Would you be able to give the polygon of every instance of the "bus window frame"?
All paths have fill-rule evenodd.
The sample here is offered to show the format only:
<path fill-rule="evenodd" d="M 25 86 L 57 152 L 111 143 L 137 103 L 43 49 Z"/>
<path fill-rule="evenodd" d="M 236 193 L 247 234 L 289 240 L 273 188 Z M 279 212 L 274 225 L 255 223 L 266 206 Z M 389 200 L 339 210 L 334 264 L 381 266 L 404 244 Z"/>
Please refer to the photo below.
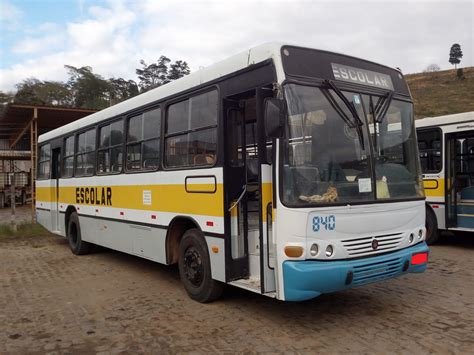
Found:
<path fill-rule="evenodd" d="M 220 153 L 220 142 L 222 138 L 219 137 L 219 129 L 221 125 L 221 121 L 223 116 L 222 112 L 222 102 L 221 91 L 219 85 L 214 84 L 172 98 L 164 103 L 162 107 L 164 111 L 162 115 L 163 122 L 162 127 L 163 138 L 162 139 L 162 159 L 161 164 L 163 171 L 195 170 L 200 169 L 210 169 L 215 167 L 218 165 Z M 175 167 L 170 167 L 165 165 L 165 142 L 166 138 L 185 134 L 183 132 L 189 133 L 212 128 L 216 129 L 216 156 L 212 165 L 210 164 L 190 165 Z M 190 98 L 216 90 L 217 94 L 217 120 L 216 125 L 203 127 L 195 129 L 173 133 L 169 135 L 166 135 L 166 126 L 169 106 L 187 100 L 192 99 Z"/>
<path fill-rule="evenodd" d="M 96 167 L 97 155 L 98 137 L 98 133 L 97 126 L 95 123 L 94 125 L 88 126 L 80 130 L 75 132 L 75 141 L 74 156 L 74 160 L 73 177 L 89 177 L 96 176 Z M 78 153 L 79 137 L 79 135 L 87 132 L 91 130 L 95 130 L 95 149 L 91 152 L 94 152 L 94 162 L 92 170 L 93 171 L 89 174 L 80 175 L 76 174 L 77 162 L 77 155 L 82 154 L 88 154 L 86 153 Z"/>
<path fill-rule="evenodd" d="M 123 140 L 121 145 L 123 150 L 122 153 L 122 167 L 120 171 L 112 172 L 106 172 L 100 173 L 97 167 L 98 163 L 98 156 L 99 150 L 107 151 L 107 150 L 111 149 L 111 146 L 104 148 L 100 149 L 100 129 L 106 126 L 112 125 L 114 123 L 122 120 L 122 128 L 125 136 L 126 133 L 125 128 L 126 124 L 125 120 L 127 119 L 124 116 L 116 117 L 107 120 L 103 122 L 97 126 L 96 136 L 96 149 L 95 172 L 94 176 L 117 175 L 124 173 L 125 168 L 124 164 L 125 164 L 126 145 L 125 144 L 126 138 Z M 118 147 L 118 145 L 114 147 Z"/>
<path fill-rule="evenodd" d="M 135 110 L 129 112 L 121 117 L 125 119 L 124 126 L 124 143 L 123 141 L 124 148 L 122 173 L 128 174 L 132 174 L 154 172 L 161 170 L 162 162 L 162 140 L 163 128 L 162 130 L 163 122 L 163 107 L 164 103 L 160 101 L 158 102 L 153 102 L 153 104 L 145 106 Z M 130 119 L 139 115 L 142 115 L 146 112 L 151 111 L 158 108 L 161 110 L 160 116 L 160 136 L 155 138 L 149 139 L 147 140 L 157 139 L 161 139 L 159 144 L 160 148 L 159 157 L 160 161 L 156 168 L 149 168 L 131 169 L 127 169 L 127 159 L 128 135 L 129 123 Z M 144 142 L 146 140 L 141 140 L 140 143 Z M 134 142 L 131 144 L 135 144 L 138 142 Z"/>
<path fill-rule="evenodd" d="M 279 149 L 278 166 L 278 200 L 287 208 L 297 209 L 306 208 L 315 208 L 345 206 L 349 203 L 345 202 L 339 202 L 329 203 L 325 202 L 311 203 L 304 207 L 284 201 L 283 196 L 284 192 L 283 161 L 281 154 L 286 148 L 284 144 L 284 138 L 278 140 Z M 379 95 L 386 93 L 386 90 L 360 85 L 356 85 L 351 83 L 344 83 L 338 82 L 338 87 L 341 91 L 345 91 L 362 94 Z M 425 200 L 425 196 L 421 197 L 401 198 L 383 200 L 385 199 L 361 201 L 352 201 L 349 205 L 367 205 L 391 203 L 405 202 Z M 286 79 L 281 84 L 281 88 L 290 83 L 317 87 L 321 87 L 324 82 L 324 79 L 318 78 L 304 78 L 304 80 L 287 75 Z M 413 104 L 412 98 L 406 96 L 402 93 L 394 91 L 393 100 L 397 100 L 407 102 Z M 415 133 L 416 138 L 416 133 L 415 118 L 413 117 Z M 418 140 L 417 142 L 417 149 L 418 147 Z"/>
<path fill-rule="evenodd" d="M 62 148 L 61 165 L 61 171 L 60 178 L 63 179 L 69 179 L 74 177 L 75 175 L 75 171 L 76 153 L 75 148 L 76 150 L 76 132 L 72 132 L 71 134 L 61 137 L 62 141 L 61 150 Z M 65 162 L 66 158 L 70 158 L 71 156 L 73 159 L 72 174 L 69 176 L 65 176 L 63 175 L 65 171 Z M 73 150 L 73 154 L 71 155 L 66 156 L 66 139 L 73 137 L 74 139 Z"/>
<path fill-rule="evenodd" d="M 51 175 L 52 153 L 52 146 L 51 141 L 47 141 L 42 143 L 38 146 L 37 168 L 36 176 L 36 180 L 49 180 L 51 179 Z M 49 160 L 49 172 L 47 177 L 40 177 L 39 172 L 40 174 L 40 164 L 45 162 Z M 45 160 L 41 161 L 40 154 L 42 146 L 43 147 L 47 145 L 51 146 L 50 147 L 50 156 L 48 160 Z"/>
<path fill-rule="evenodd" d="M 443 157 L 444 155 L 444 144 L 443 139 L 444 141 L 443 130 L 438 126 L 427 126 L 429 127 L 424 127 L 416 128 L 417 145 L 419 143 L 418 134 L 419 131 L 438 131 L 440 140 L 440 148 L 439 150 L 441 154 L 440 157 L 441 162 L 441 166 L 439 170 L 437 171 L 433 171 L 425 172 L 421 171 L 422 175 L 436 174 L 440 174 L 444 169 L 444 165 L 445 166 Z M 420 168 L 421 166 L 421 158 L 420 160 Z M 420 150 L 418 145 L 419 154 Z"/>

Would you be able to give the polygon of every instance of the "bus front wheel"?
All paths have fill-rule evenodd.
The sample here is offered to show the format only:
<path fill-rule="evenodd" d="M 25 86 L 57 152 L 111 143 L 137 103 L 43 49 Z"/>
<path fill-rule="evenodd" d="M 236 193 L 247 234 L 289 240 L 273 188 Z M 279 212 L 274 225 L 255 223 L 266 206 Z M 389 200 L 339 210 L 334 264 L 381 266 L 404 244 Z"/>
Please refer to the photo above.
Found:
<path fill-rule="evenodd" d="M 426 207 L 426 241 L 428 245 L 432 245 L 433 244 L 437 241 L 439 237 L 439 233 L 438 228 L 436 216 L 432 210 L 428 207 Z"/>
<path fill-rule="evenodd" d="M 217 281 L 212 279 L 209 254 L 206 242 L 202 232 L 197 229 L 189 229 L 183 236 L 179 245 L 179 257 L 178 261 L 180 277 L 185 289 L 190 297 L 198 302 L 205 303 L 213 301 L 221 296 L 223 288 L 223 284 Z"/>
<path fill-rule="evenodd" d="M 71 251 L 76 255 L 82 255 L 90 253 L 91 249 L 91 244 L 82 240 L 80 226 L 78 216 L 76 212 L 73 212 L 70 216 L 68 225 L 67 236 L 68 241 Z"/>

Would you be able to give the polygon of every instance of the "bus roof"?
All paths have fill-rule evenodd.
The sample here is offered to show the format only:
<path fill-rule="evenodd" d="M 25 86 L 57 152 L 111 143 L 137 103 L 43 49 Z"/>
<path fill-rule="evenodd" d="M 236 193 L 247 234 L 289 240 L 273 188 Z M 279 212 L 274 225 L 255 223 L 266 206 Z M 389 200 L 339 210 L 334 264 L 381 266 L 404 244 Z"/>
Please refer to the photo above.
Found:
<path fill-rule="evenodd" d="M 136 108 L 141 107 L 172 95 L 200 85 L 231 73 L 245 68 L 251 65 L 259 63 L 269 59 L 279 60 L 282 43 L 272 42 L 255 47 L 199 70 L 167 84 L 156 88 L 112 106 L 90 115 L 44 134 L 40 136 L 38 142 L 40 143 L 79 129 L 86 126 L 98 123 L 107 119 L 118 116 Z M 280 77 L 283 73 L 279 73 L 277 68 L 277 75 Z"/>
<path fill-rule="evenodd" d="M 472 112 L 467 112 L 455 114 L 441 116 L 433 117 L 429 117 L 421 119 L 416 120 L 415 123 L 417 128 L 424 127 L 436 126 L 454 124 L 472 121 L 474 121 L 474 111 L 470 111 Z"/>
<path fill-rule="evenodd" d="M 288 45 L 303 48 L 302 46 L 296 46 L 289 43 L 271 42 L 257 46 L 226 59 L 199 70 L 167 84 L 156 88 L 107 108 L 41 135 L 38 140 L 38 144 L 80 129 L 87 126 L 96 124 L 111 118 L 125 114 L 130 111 L 153 103 L 170 96 L 190 89 L 253 65 L 272 58 L 275 64 L 277 77 L 280 82 L 284 79 L 284 74 L 281 62 L 281 48 Z M 379 65 L 394 70 L 399 70 L 390 67 L 359 58 L 350 57 L 359 60 Z M 339 54 L 349 58 L 350 56 Z"/>

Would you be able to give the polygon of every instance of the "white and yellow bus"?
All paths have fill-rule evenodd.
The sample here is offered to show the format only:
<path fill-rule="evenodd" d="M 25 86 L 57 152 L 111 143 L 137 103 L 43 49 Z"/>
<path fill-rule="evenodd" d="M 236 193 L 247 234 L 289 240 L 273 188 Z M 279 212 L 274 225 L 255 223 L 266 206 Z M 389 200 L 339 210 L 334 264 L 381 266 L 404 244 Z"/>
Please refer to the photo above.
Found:
<path fill-rule="evenodd" d="M 319 295 L 426 270 L 429 249 L 425 242 L 425 205 L 410 93 L 402 75 L 398 70 L 354 57 L 317 50 L 273 43 L 257 47 L 43 135 L 39 139 L 37 195 L 37 220 L 49 230 L 67 238 L 73 254 L 86 254 L 96 244 L 165 264 L 178 264 L 181 279 L 188 294 L 195 300 L 206 302 L 217 299 L 226 283 L 281 300 L 295 301 L 310 299 Z M 389 123 L 399 128 L 387 134 Z"/>
<path fill-rule="evenodd" d="M 439 230 L 464 231 L 470 232 L 474 231 L 474 112 L 462 113 L 421 119 L 416 121 L 417 132 L 421 164 L 423 175 L 425 192 L 427 197 L 426 216 L 427 240 L 429 244 L 435 243 L 439 236 Z"/>

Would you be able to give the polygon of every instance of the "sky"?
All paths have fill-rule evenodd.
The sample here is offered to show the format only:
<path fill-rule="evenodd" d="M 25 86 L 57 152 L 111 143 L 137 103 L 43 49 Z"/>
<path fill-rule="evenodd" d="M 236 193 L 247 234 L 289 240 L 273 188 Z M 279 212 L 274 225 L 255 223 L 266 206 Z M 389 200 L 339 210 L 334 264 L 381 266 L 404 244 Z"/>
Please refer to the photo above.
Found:
<path fill-rule="evenodd" d="M 460 67 L 474 66 L 474 0 L 353 1 L 285 0 L 182 1 L 142 0 L 0 0 L 0 91 L 16 90 L 14 85 L 27 78 L 63 81 L 68 78 L 64 65 L 92 67 L 94 72 L 106 78 L 117 77 L 136 80 L 135 69 L 140 67 L 140 59 L 150 64 L 164 54 L 173 60 L 185 60 L 194 71 L 257 45 L 272 41 L 285 42 L 343 53 L 399 68 L 405 73 L 421 72 L 433 62 L 445 70 L 452 67 L 448 61 L 450 47 L 454 43 L 460 43 L 464 55 Z"/>

